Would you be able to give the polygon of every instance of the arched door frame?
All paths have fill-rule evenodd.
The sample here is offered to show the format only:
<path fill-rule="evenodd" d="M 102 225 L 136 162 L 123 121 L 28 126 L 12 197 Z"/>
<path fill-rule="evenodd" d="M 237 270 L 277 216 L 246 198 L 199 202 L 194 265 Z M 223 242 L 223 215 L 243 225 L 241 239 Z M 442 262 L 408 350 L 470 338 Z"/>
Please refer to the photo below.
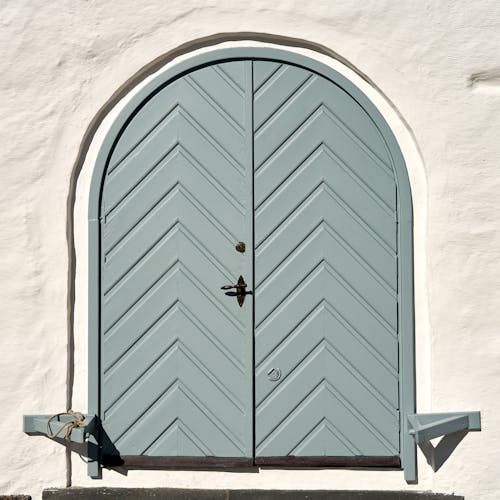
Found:
<path fill-rule="evenodd" d="M 397 186 L 398 244 L 398 303 L 400 419 L 400 450 L 401 464 L 408 482 L 416 482 L 416 449 L 415 440 L 407 431 L 407 416 L 415 412 L 414 304 L 413 273 L 413 216 L 411 190 L 405 162 L 395 137 L 385 119 L 368 97 L 346 77 L 327 65 L 309 57 L 285 50 L 265 47 L 232 47 L 211 51 L 191 57 L 158 74 L 135 95 L 118 115 L 104 139 L 97 156 L 91 180 L 88 215 L 89 229 L 89 315 L 88 370 L 88 413 L 100 415 L 99 404 L 100 271 L 100 210 L 102 189 L 108 161 L 113 148 L 122 131 L 145 99 L 177 78 L 197 68 L 229 60 L 254 59 L 278 61 L 299 66 L 325 77 L 350 94 L 367 113 L 381 134 L 389 152 Z M 89 475 L 95 477 L 99 475 L 100 466 L 97 452 L 89 463 Z"/>

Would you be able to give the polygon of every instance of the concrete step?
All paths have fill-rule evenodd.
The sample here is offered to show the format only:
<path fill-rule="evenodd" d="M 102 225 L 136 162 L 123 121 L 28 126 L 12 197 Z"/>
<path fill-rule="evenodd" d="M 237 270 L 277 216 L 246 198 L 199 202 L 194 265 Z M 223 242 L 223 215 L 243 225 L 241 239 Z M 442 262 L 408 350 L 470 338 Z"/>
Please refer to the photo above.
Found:
<path fill-rule="evenodd" d="M 465 497 L 428 492 L 378 491 L 365 491 L 339 490 L 335 491 L 315 490 L 214 490 L 159 488 L 75 488 L 47 489 L 43 491 L 43 500 L 73 499 L 84 500 L 104 499 L 108 500 L 121 499 L 170 500 L 464 500 Z"/>

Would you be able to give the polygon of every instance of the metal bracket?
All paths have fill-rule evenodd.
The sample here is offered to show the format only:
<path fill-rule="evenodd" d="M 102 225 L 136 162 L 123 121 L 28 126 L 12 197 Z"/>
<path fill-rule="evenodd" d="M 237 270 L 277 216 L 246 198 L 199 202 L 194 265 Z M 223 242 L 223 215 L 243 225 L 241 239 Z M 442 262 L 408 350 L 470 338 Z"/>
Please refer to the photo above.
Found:
<path fill-rule="evenodd" d="M 434 438 L 450 434 L 461 430 L 472 431 L 481 431 L 481 420 L 479 411 L 474 412 L 433 413 L 423 414 L 412 414 L 408 415 L 408 433 L 413 436 L 417 445 L 429 441 Z"/>
<path fill-rule="evenodd" d="M 23 415 L 23 432 L 29 435 L 46 435 L 47 423 L 52 416 L 53 415 Z M 88 439 L 89 435 L 94 435 L 97 430 L 97 420 L 95 415 L 84 415 L 85 419 L 85 425 L 82 427 L 77 427 L 72 430 L 71 435 L 71 442 L 80 443 L 85 443 Z M 67 415 L 61 415 L 51 420 L 50 425 L 50 432 L 56 434 L 71 420 L 71 416 Z M 64 432 L 60 438 L 64 439 Z"/>

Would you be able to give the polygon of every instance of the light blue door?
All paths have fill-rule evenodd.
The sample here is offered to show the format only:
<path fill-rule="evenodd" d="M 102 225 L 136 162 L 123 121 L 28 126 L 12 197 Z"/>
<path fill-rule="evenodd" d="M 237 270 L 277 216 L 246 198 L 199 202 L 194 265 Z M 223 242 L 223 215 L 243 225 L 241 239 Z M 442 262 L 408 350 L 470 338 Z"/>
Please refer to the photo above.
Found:
<path fill-rule="evenodd" d="M 104 454 L 125 457 L 188 457 L 185 466 L 211 457 L 247 460 L 262 464 L 357 464 L 351 459 L 365 457 L 364 465 L 375 465 L 399 454 L 398 353 L 397 192 L 391 160 L 382 135 L 362 107 L 347 92 L 324 77 L 297 66 L 268 61 L 248 60 L 210 65 L 184 75 L 147 98 L 121 132 L 109 160 L 102 195 L 101 216 L 101 412 Z M 244 281 L 247 288 L 220 289 L 225 285 L 235 285 Z"/>
<path fill-rule="evenodd" d="M 234 298 L 223 293 L 221 286 L 236 283 L 240 275 L 251 282 L 253 274 L 253 252 L 235 252 L 235 243 L 252 241 L 252 197 L 251 62 L 229 62 L 194 71 L 161 89 L 144 104 L 123 131 L 109 161 L 102 198 L 101 347 L 101 414 L 106 454 L 128 456 L 253 457 L 252 335 L 252 299 L 240 307 Z"/>
<path fill-rule="evenodd" d="M 298 67 L 271 62 L 254 62 L 255 317 L 255 406 L 256 456 L 260 463 L 279 463 L 284 461 L 273 457 L 315 457 L 396 456 L 399 452 L 398 376 L 398 339 L 396 186 L 389 156 L 383 138 L 369 117 L 350 95 L 325 78 Z"/>

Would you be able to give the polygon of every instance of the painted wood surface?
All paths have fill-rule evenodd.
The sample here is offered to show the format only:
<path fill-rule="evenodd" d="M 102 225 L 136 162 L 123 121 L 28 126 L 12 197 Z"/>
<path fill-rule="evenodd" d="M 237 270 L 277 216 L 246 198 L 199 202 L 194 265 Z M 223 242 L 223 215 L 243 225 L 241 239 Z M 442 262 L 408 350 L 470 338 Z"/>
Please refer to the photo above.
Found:
<path fill-rule="evenodd" d="M 321 75 L 290 64 L 250 60 L 221 63 L 194 70 L 155 92 L 138 109 L 120 135 L 108 163 L 101 205 L 101 411 L 107 454 L 128 456 L 233 457 L 292 457 L 394 457 L 400 452 L 398 381 L 398 238 L 396 181 L 385 140 L 366 111 L 350 94 Z M 236 282 L 243 275 L 250 291 L 242 308 L 219 288 Z M 244 254 L 234 250 L 238 241 L 247 243 Z"/>
<path fill-rule="evenodd" d="M 367 114 L 349 94 L 319 75 L 298 67 L 271 62 L 254 62 L 255 202 L 255 340 L 256 456 L 391 456 L 399 453 L 398 374 L 398 338 L 396 185 L 384 141 Z"/>
<path fill-rule="evenodd" d="M 234 298 L 225 295 L 220 286 L 235 283 L 239 275 L 252 277 L 252 253 L 237 253 L 233 246 L 239 241 L 252 242 L 251 113 L 251 64 L 244 62 L 232 62 L 207 67 L 191 73 L 160 90 L 141 107 L 122 133 L 109 161 L 102 198 L 101 367 L 101 415 L 107 442 L 111 443 L 108 453 L 126 455 L 252 457 L 252 300 L 241 309 Z"/>

